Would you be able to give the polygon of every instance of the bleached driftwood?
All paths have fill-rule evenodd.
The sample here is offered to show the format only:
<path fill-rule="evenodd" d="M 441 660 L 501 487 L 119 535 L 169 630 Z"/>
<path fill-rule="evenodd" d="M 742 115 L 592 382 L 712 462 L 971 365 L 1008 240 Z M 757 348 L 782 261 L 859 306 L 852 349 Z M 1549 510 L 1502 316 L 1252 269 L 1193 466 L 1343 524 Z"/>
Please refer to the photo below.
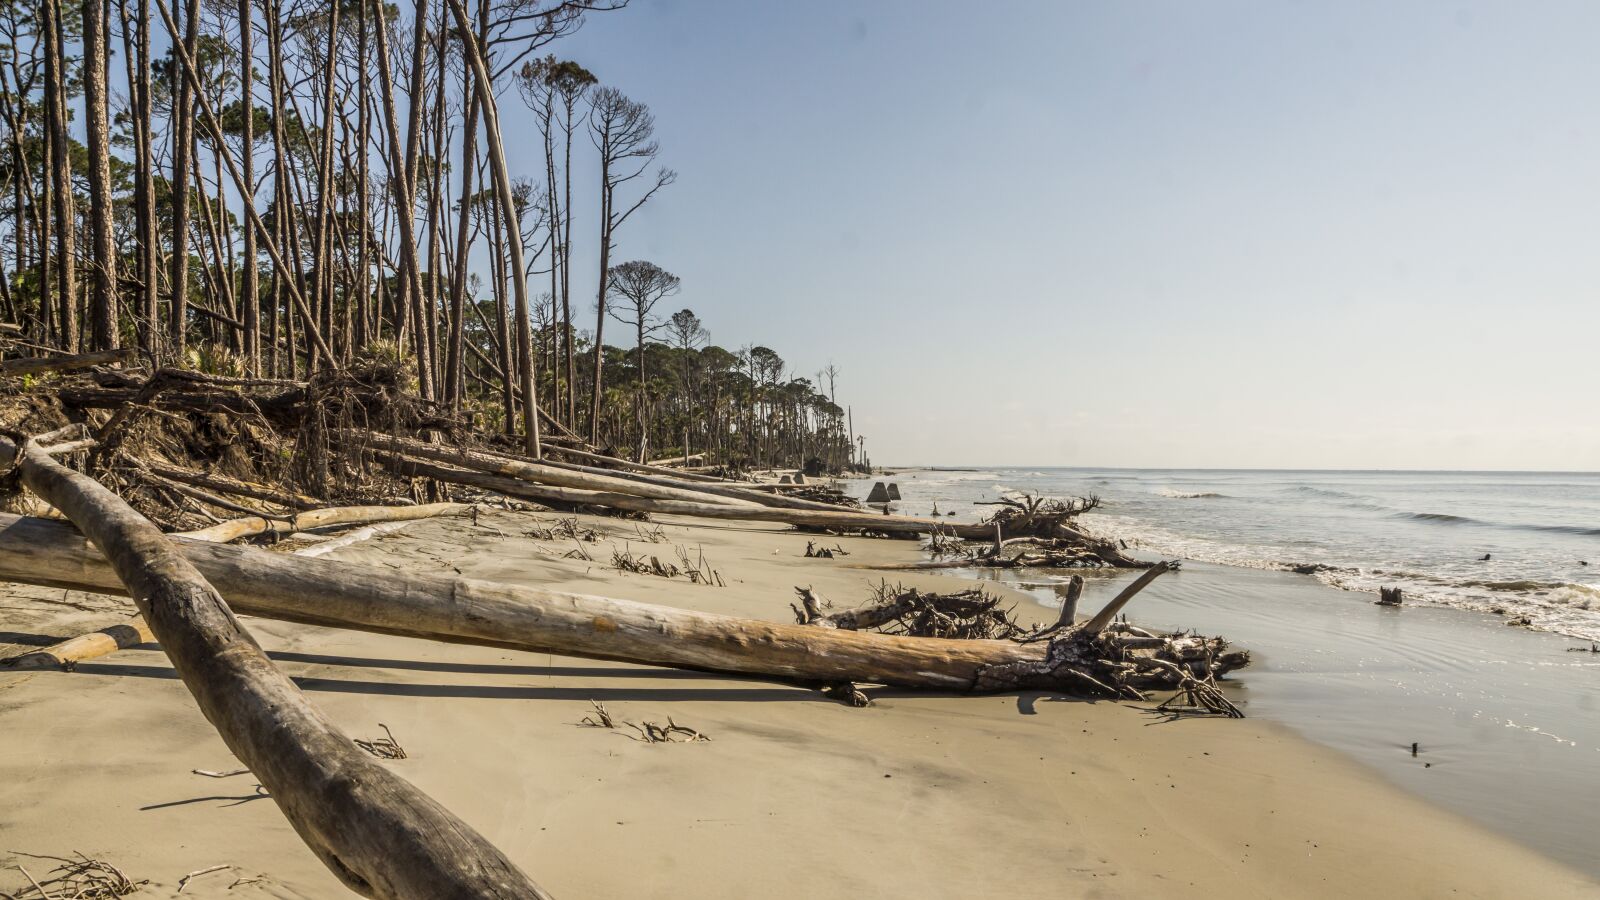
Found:
<path fill-rule="evenodd" d="M 100 568 L 130 594 L 195 700 L 234 754 L 253 772 L 308 846 L 346 886 L 364 896 L 386 898 L 489 897 L 521 898 L 547 895 L 481 835 L 408 782 L 366 756 L 303 696 L 302 691 L 277 669 L 237 619 L 222 596 L 164 534 L 102 485 L 55 462 L 32 441 L 19 446 L 0 438 L 0 465 L 16 460 L 22 483 L 61 511 L 95 544 Z"/>
<path fill-rule="evenodd" d="M 955 640 L 896 636 L 769 622 L 438 574 L 405 572 L 351 562 L 290 557 L 251 548 L 177 540 L 176 545 L 243 613 L 292 621 L 454 642 L 815 683 L 860 682 L 949 691 L 1002 690 L 1029 687 L 1085 692 L 1087 683 L 1050 662 L 1055 642 L 1025 644 L 1007 640 Z M 120 584 L 94 550 L 65 524 L 0 514 L 0 579 L 82 590 L 120 593 Z M 1126 685 L 1134 691 L 1172 685 L 1171 675 L 1129 670 Z M 1242 664 L 1242 658 L 1221 656 L 1222 644 L 1215 647 L 1217 672 Z"/>

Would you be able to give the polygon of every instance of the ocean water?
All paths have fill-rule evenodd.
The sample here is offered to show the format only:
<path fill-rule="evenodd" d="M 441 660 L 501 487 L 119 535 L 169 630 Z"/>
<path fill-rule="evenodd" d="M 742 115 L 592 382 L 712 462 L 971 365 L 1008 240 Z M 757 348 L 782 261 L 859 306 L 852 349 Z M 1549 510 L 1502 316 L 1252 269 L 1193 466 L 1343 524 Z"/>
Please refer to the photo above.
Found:
<path fill-rule="evenodd" d="M 1099 496 L 1103 506 L 1081 519 L 1090 530 L 1121 539 L 1151 554 L 1250 568 L 1288 570 L 1296 566 L 1320 565 L 1316 578 L 1335 587 L 1375 593 L 1380 587 L 1401 587 L 1408 604 L 1458 608 L 1530 620 L 1533 628 L 1589 640 L 1600 640 L 1600 473 L 1531 473 L 1068 469 L 995 468 L 974 470 L 907 470 L 883 479 L 897 483 L 903 496 L 895 511 L 924 515 L 934 509 L 971 520 L 992 510 L 976 504 L 1015 490 L 1054 496 Z M 864 498 L 872 479 L 852 483 L 853 492 Z"/>
<path fill-rule="evenodd" d="M 1600 638 L 1600 474 L 1088 470 L 992 469 L 909 471 L 845 484 L 852 495 L 865 498 L 875 479 L 895 482 L 903 496 L 895 511 L 975 519 L 993 508 L 979 505 L 1013 489 L 1054 496 L 1100 496 L 1103 506 L 1082 520 L 1092 530 L 1128 541 L 1143 558 L 1182 558 L 1190 563 L 1150 584 L 1128 611 L 1140 625 L 1221 635 L 1252 652 L 1253 665 L 1229 676 L 1224 686 L 1249 716 L 1270 719 L 1355 758 L 1395 784 L 1600 878 L 1600 804 L 1590 803 L 1600 779 L 1600 654 L 1568 651 Z M 973 569 L 949 573 L 1004 582 L 1046 607 L 1059 607 L 1069 571 Z M 1136 576 L 1125 570 L 1083 570 L 1087 583 L 1079 611 L 1095 610 Z M 1400 609 L 1373 605 L 1379 586 L 1401 586 L 1407 599 Z M 1315 575 L 1294 574 L 1293 566 L 1326 565 Z M 1534 627 L 1506 627 L 1506 621 L 1526 615 Z"/>

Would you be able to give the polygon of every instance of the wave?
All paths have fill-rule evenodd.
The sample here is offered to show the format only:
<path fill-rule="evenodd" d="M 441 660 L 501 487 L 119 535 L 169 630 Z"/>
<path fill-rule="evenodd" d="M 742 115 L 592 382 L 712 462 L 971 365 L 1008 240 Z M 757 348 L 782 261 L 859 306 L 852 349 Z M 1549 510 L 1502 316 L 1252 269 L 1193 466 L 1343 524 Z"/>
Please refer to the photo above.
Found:
<path fill-rule="evenodd" d="M 1277 545 L 1250 545 L 1230 543 L 1181 533 L 1149 522 L 1114 514 L 1090 513 L 1083 518 L 1092 532 L 1119 536 L 1138 549 L 1195 561 L 1241 568 L 1300 573 L 1342 590 L 1375 594 L 1383 587 L 1401 587 L 1408 605 L 1446 607 L 1488 614 L 1514 622 L 1526 621 L 1531 628 L 1588 640 L 1600 640 L 1600 584 L 1545 578 L 1491 578 L 1459 572 L 1417 570 L 1395 565 L 1361 566 L 1326 558 L 1318 560 L 1314 551 L 1307 560 L 1306 548 Z"/>
<path fill-rule="evenodd" d="M 1215 492 L 1202 491 L 1198 492 L 1189 492 L 1166 488 L 1155 491 L 1160 496 L 1175 499 L 1193 499 L 1224 498 L 1228 495 Z"/>
<path fill-rule="evenodd" d="M 1471 524 L 1478 525 L 1489 524 L 1478 520 L 1463 516 L 1443 513 L 1422 513 L 1398 512 L 1393 515 L 1396 518 L 1452 524 Z"/>
<path fill-rule="evenodd" d="M 1347 492 L 1322 488 L 1306 485 L 1295 485 L 1283 488 L 1281 492 L 1334 498 L 1344 500 L 1363 500 L 1361 496 Z"/>
<path fill-rule="evenodd" d="M 1393 514 L 1393 518 L 1450 525 L 1469 525 L 1504 529 L 1509 530 L 1567 534 L 1581 536 L 1600 536 L 1600 528 L 1584 526 L 1549 524 L 1525 524 L 1490 522 L 1469 517 L 1445 513 L 1398 512 Z"/>

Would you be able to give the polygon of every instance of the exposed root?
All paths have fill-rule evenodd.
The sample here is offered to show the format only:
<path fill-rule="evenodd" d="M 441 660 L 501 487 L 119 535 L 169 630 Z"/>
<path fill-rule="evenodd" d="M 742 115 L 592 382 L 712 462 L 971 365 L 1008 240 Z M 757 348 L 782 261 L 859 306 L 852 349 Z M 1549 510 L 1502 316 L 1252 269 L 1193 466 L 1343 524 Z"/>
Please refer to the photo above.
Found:
<path fill-rule="evenodd" d="M 625 737 L 644 743 L 681 743 L 710 741 L 709 737 L 695 729 L 679 725 L 670 716 L 666 727 L 652 722 L 635 723 L 614 718 L 601 702 L 590 700 L 594 716 L 585 716 L 577 725 L 582 726 L 615 730 L 620 726 L 637 731 L 637 736 L 624 733 Z"/>
<path fill-rule="evenodd" d="M 612 566 L 621 571 L 639 574 L 649 574 L 667 578 L 686 577 L 691 583 L 720 586 L 725 586 L 723 579 L 705 558 L 703 549 L 699 549 L 693 558 L 681 544 L 674 546 L 680 565 L 662 562 L 657 555 L 637 555 L 625 544 L 623 550 L 613 550 Z"/>
<path fill-rule="evenodd" d="M 568 516 L 538 527 L 523 530 L 522 535 L 544 541 L 557 541 L 572 540 L 592 543 L 598 541 L 606 535 L 603 531 L 584 525 L 574 516 Z"/>
<path fill-rule="evenodd" d="M 890 586 L 884 581 L 876 590 L 873 602 L 858 608 L 824 614 L 822 604 L 809 588 L 795 588 L 803 606 L 791 606 L 799 623 L 850 630 L 875 630 L 885 634 L 962 639 L 1007 639 L 1023 637 L 1031 633 L 1016 622 L 1010 609 L 1001 609 L 1001 598 L 988 595 L 981 587 L 950 594 L 927 593 L 900 585 Z"/>

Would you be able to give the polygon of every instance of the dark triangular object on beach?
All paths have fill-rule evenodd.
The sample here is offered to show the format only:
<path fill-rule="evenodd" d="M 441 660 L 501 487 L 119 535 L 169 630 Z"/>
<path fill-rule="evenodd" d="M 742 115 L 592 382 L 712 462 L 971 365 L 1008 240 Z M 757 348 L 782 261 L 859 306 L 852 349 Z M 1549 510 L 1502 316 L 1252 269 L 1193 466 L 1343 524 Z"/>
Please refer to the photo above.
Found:
<path fill-rule="evenodd" d="M 866 502 L 871 504 L 888 503 L 891 499 L 891 495 L 883 482 L 876 482 L 873 487 L 868 497 Z"/>

